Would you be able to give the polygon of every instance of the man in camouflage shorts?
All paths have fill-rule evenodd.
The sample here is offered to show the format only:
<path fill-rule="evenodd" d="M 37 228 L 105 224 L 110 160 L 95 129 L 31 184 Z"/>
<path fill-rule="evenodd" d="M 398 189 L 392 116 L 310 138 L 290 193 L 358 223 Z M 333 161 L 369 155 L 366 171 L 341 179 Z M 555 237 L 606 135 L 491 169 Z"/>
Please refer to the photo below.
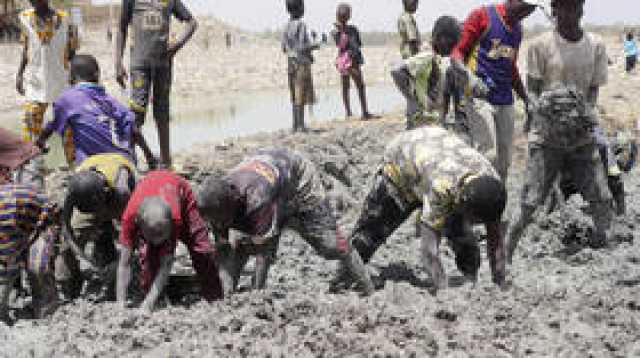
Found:
<path fill-rule="evenodd" d="M 375 252 L 387 239 L 418 207 L 423 211 L 417 225 L 417 233 L 422 241 L 422 253 L 426 268 L 434 282 L 435 290 L 446 287 L 447 281 L 438 253 L 441 236 L 446 236 L 456 255 L 456 266 L 471 280 L 476 281 L 480 263 L 480 252 L 477 240 L 472 231 L 472 226 L 477 223 L 484 223 L 488 236 L 487 248 L 494 284 L 503 285 L 505 277 L 504 248 L 500 228 L 500 221 L 506 202 L 506 192 L 498 174 L 488 160 L 481 154 L 466 144 L 454 134 L 440 127 L 423 127 L 398 135 L 386 148 L 382 166 L 376 175 L 352 235 L 352 243 L 366 264 Z"/>
<path fill-rule="evenodd" d="M 284 227 L 294 228 L 320 255 L 331 260 L 340 260 L 346 272 L 360 283 L 365 294 L 370 294 L 374 289 L 360 256 L 352 248 L 348 240 L 339 230 L 336 218 L 327 200 L 319 177 L 313 164 L 299 153 L 284 149 L 261 150 L 255 155 L 248 158 L 222 178 L 211 177 L 206 180 L 199 193 L 197 201 L 201 214 L 211 225 L 218 239 L 221 268 L 220 272 L 226 293 L 235 289 L 240 274 L 250 255 L 256 255 L 255 288 L 264 288 L 269 268 L 275 257 L 281 231 Z M 251 239 L 229 240 L 229 228 L 249 235 Z"/>
<path fill-rule="evenodd" d="M 122 61 L 129 24 L 133 27 L 130 65 L 132 88 L 130 106 L 136 114 L 136 121 L 139 127 L 144 123 L 148 102 L 153 90 L 153 102 L 154 116 L 158 130 L 161 161 L 164 167 L 171 168 L 171 160 L 169 126 L 170 109 L 169 102 L 172 79 L 173 58 L 180 49 L 187 43 L 194 33 L 197 27 L 197 22 L 181 0 L 122 0 L 122 11 L 117 42 L 117 50 L 115 66 L 118 83 L 124 88 L 127 75 Z M 178 20 L 187 24 L 185 31 L 177 41 L 170 41 L 170 26 L 171 16 L 175 16 Z M 147 161 L 151 160 L 147 154 Z"/>

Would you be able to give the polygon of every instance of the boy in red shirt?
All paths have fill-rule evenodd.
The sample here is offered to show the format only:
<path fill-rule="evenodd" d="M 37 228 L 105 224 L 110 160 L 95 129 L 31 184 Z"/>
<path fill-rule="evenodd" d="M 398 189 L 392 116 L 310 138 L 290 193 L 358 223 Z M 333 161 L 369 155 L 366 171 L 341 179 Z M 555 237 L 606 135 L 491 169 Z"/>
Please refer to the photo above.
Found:
<path fill-rule="evenodd" d="M 131 258 L 133 250 L 138 247 L 140 251 L 140 258 L 142 269 L 142 287 L 146 295 L 141 309 L 151 311 L 167 282 L 171 271 L 178 239 L 188 248 L 204 299 L 213 300 L 222 298 L 222 288 L 212 246 L 209 241 L 207 227 L 199 213 L 190 184 L 183 178 L 169 171 L 160 170 L 149 173 L 137 186 L 122 217 L 122 229 L 120 239 L 121 252 L 118 270 L 117 293 L 118 302 L 125 304 L 127 295 L 127 290 L 131 277 Z"/>
<path fill-rule="evenodd" d="M 528 107 L 528 98 L 518 70 L 517 61 L 523 34 L 521 22 L 532 13 L 541 4 L 541 0 L 505 0 L 500 4 L 480 7 L 471 13 L 465 22 L 461 39 L 451 56 L 455 60 L 461 63 L 465 63 L 475 75 L 483 80 L 489 89 L 487 101 L 493 108 L 497 157 L 494 164 L 504 182 L 506 182 L 512 154 L 515 113 L 514 108 L 514 90 Z"/>

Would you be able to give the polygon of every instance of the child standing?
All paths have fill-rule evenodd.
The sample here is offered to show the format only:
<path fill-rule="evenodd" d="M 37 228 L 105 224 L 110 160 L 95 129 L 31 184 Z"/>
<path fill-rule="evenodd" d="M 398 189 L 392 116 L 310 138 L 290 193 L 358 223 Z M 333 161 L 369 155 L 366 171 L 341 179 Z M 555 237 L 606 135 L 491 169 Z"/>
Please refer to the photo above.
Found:
<path fill-rule="evenodd" d="M 312 55 L 312 51 L 318 49 L 319 45 L 311 42 L 308 30 L 306 24 L 302 18 L 304 14 L 304 0 L 286 0 L 286 10 L 290 15 L 290 19 L 286 26 L 283 36 L 282 43 L 282 49 L 286 53 L 288 60 L 288 79 L 293 109 L 293 132 L 302 131 L 306 131 L 304 120 L 304 105 L 313 103 L 315 99 L 312 78 L 311 66 L 314 60 Z"/>
<path fill-rule="evenodd" d="M 337 21 L 333 30 L 332 34 L 339 51 L 336 66 L 341 75 L 342 91 L 344 105 L 347 117 L 351 117 L 352 113 L 350 103 L 350 81 L 352 78 L 356 85 L 358 92 L 362 110 L 362 120 L 367 120 L 375 117 L 368 110 L 364 80 L 361 67 L 364 63 L 363 56 L 361 50 L 362 43 L 359 31 L 354 25 L 347 24 L 351 17 L 351 5 L 344 3 L 340 3 L 337 8 Z"/>
<path fill-rule="evenodd" d="M 62 92 L 68 84 L 68 77 L 69 63 L 78 47 L 77 37 L 66 12 L 54 9 L 50 5 L 48 0 L 29 0 L 33 8 L 20 13 L 19 18 L 23 31 L 22 41 L 23 45 L 22 57 L 17 75 L 16 86 L 18 93 L 26 97 L 23 136 L 23 141 L 35 141 L 41 133 L 45 113 L 48 107 Z M 20 181 L 31 181 L 38 185 L 44 185 L 44 164 L 41 158 L 36 158 L 28 168 L 23 168 L 19 176 Z M 71 133 L 65 133 L 65 153 L 69 163 L 73 163 L 73 144 Z"/>
<path fill-rule="evenodd" d="M 406 59 L 415 55 L 420 51 L 421 41 L 420 33 L 418 29 L 414 15 L 416 13 L 418 6 L 418 0 L 403 0 L 404 13 L 398 18 L 398 31 L 401 38 L 401 45 L 400 50 L 402 58 Z"/>
<path fill-rule="evenodd" d="M 629 32 L 626 37 L 626 41 L 624 43 L 624 49 L 626 61 L 626 67 L 625 67 L 627 74 L 634 70 L 637 62 L 638 52 L 637 44 L 636 44 L 633 33 Z"/>

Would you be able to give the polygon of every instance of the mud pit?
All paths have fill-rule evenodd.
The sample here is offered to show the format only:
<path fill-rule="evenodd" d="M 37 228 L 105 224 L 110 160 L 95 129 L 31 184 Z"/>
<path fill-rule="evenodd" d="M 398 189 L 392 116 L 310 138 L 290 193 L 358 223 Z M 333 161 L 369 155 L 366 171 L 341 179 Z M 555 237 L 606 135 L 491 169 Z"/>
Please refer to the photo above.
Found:
<path fill-rule="evenodd" d="M 576 198 L 558 213 L 539 219 L 522 240 L 510 274 L 511 288 L 503 293 L 491 284 L 487 261 L 485 256 L 476 288 L 462 282 L 449 249 L 444 244 L 441 253 L 451 286 L 434 297 L 428 293 L 429 281 L 421 265 L 413 227 L 405 223 L 376 255 L 369 266 L 379 288 L 371 298 L 361 298 L 354 292 L 328 294 L 328 285 L 336 265 L 317 257 L 307 245 L 290 232 L 286 232 L 281 243 L 279 257 L 270 274 L 269 289 L 262 292 L 242 292 L 215 303 L 190 302 L 161 309 L 148 317 L 134 310 L 120 311 L 112 303 L 91 304 L 83 300 L 63 306 L 50 318 L 39 321 L 20 320 L 13 328 L 0 325 L 0 341 L 5 341 L 1 356 L 90 356 L 119 357 L 154 356 L 346 356 L 549 357 L 640 357 L 640 243 L 634 238 L 640 215 L 638 199 L 639 180 L 626 177 L 629 210 L 626 217 L 617 221 L 611 248 L 596 251 L 582 247 L 582 238 L 592 223 L 580 210 L 581 202 Z M 196 148 L 180 159 L 185 173 L 196 183 L 208 172 L 229 167 L 255 148 L 276 143 L 307 152 L 323 173 L 324 180 L 345 227 L 350 229 L 367 189 L 367 185 L 379 162 L 384 144 L 403 127 L 397 119 L 370 123 L 339 123 L 323 128 L 313 135 L 290 135 L 285 132 Z M 507 217 L 516 213 L 523 169 L 515 167 L 509 185 L 510 202 Z"/>

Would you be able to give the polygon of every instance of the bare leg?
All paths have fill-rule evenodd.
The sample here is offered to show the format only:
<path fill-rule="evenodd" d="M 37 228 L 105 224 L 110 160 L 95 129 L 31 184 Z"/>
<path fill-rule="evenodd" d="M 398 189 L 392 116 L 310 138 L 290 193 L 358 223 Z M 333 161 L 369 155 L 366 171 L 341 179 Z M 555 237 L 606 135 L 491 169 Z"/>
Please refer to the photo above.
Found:
<path fill-rule="evenodd" d="M 29 279 L 31 284 L 33 295 L 33 301 L 34 315 L 36 319 L 40 319 L 53 312 L 57 306 L 57 296 L 56 294 L 54 277 L 51 273 L 37 274 L 29 272 Z"/>
<path fill-rule="evenodd" d="M 350 103 L 350 80 L 349 76 L 341 76 L 342 92 L 343 101 L 345 109 L 346 115 L 347 117 L 351 117 L 352 113 Z"/>
<path fill-rule="evenodd" d="M 146 161 L 150 169 L 155 169 L 157 166 L 157 160 L 153 154 L 141 131 L 141 126 L 135 125 L 133 132 L 133 138 L 136 145 L 139 146 L 142 151 Z M 137 123 L 141 123 L 141 121 L 136 120 Z M 143 114 L 137 114 L 143 116 Z"/>
<path fill-rule="evenodd" d="M 0 320 L 6 323 L 10 323 L 10 318 L 8 313 L 9 297 L 14 285 L 15 280 L 20 275 L 14 274 L 10 274 L 0 280 Z"/>
<path fill-rule="evenodd" d="M 359 67 L 353 69 L 351 75 L 357 88 L 360 102 L 362 111 L 362 119 L 370 119 L 374 117 L 369 113 L 366 95 L 366 89 L 361 69 Z"/>
<path fill-rule="evenodd" d="M 164 168 L 171 168 L 172 162 L 171 158 L 170 143 L 170 124 L 168 119 L 156 119 L 156 125 L 158 132 L 159 141 L 160 149 L 160 160 Z"/>

